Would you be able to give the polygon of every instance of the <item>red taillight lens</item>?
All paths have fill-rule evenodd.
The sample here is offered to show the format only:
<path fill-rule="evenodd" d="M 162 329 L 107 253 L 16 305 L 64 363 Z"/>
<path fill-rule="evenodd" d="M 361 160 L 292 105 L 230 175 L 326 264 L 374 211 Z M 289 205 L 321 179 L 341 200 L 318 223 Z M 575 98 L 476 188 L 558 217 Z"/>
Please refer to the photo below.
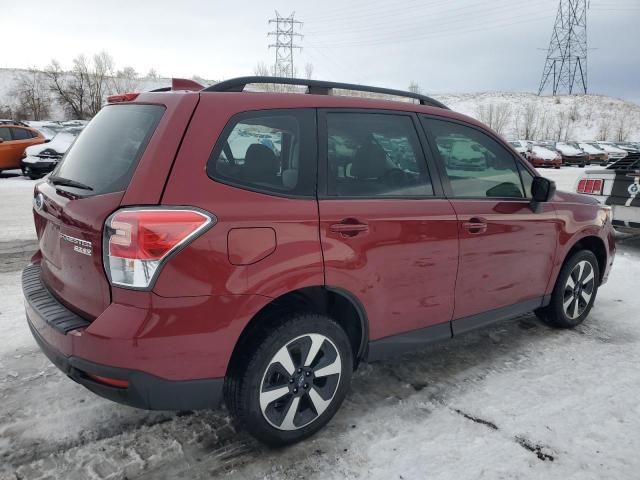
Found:
<path fill-rule="evenodd" d="M 579 193 L 589 194 L 594 195 L 601 195 L 602 193 L 604 183 L 603 179 L 581 179 L 578 184 L 577 191 Z"/>
<path fill-rule="evenodd" d="M 211 216 L 197 210 L 187 209 L 175 209 L 149 208 L 147 209 L 126 209 L 115 213 L 107 221 L 105 229 L 105 267 L 109 273 L 111 281 L 114 284 L 139 288 L 148 288 L 159 270 L 163 261 L 182 245 L 192 240 L 212 224 L 213 220 Z"/>

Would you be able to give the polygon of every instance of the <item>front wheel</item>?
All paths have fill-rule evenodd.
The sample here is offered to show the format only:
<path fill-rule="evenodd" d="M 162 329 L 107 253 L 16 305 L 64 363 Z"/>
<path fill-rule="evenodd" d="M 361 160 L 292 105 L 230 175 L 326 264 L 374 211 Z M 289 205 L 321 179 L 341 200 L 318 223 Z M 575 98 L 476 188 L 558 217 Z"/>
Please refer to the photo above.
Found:
<path fill-rule="evenodd" d="M 535 311 L 537 316 L 551 325 L 560 328 L 572 328 L 582 323 L 589 313 L 594 303 L 599 285 L 600 274 L 597 260 L 594 254 L 588 250 L 582 250 L 573 254 L 564 264 L 558 276 L 549 305 Z"/>
<path fill-rule="evenodd" d="M 293 315 L 276 326 L 262 332 L 246 347 L 245 360 L 235 365 L 225 382 L 225 400 L 231 413 L 250 434 L 267 444 L 276 446 L 294 443 L 310 436 L 319 430 L 334 416 L 344 399 L 349 388 L 353 367 L 353 357 L 349 340 L 343 329 L 329 317 L 318 314 L 305 313 Z"/>

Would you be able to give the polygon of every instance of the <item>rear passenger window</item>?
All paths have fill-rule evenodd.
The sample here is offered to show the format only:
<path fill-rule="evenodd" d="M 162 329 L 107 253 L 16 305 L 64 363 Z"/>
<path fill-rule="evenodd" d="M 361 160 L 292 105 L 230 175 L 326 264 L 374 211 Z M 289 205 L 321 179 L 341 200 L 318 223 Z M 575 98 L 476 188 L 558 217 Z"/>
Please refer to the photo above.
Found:
<path fill-rule="evenodd" d="M 32 137 L 29 131 L 25 129 L 17 128 L 12 128 L 11 130 L 12 132 L 12 136 L 14 140 L 22 140 L 31 139 Z"/>
<path fill-rule="evenodd" d="M 11 137 L 10 129 L 7 127 L 0 127 L 0 139 L 1 137 L 4 141 L 8 141 L 12 140 L 12 135 Z"/>
<path fill-rule="evenodd" d="M 211 155 L 207 165 L 207 172 L 210 177 L 221 182 L 253 190 L 294 195 L 314 196 L 316 183 L 315 126 L 315 116 L 313 111 L 301 109 L 250 112 L 237 115 L 225 129 Z"/>
<path fill-rule="evenodd" d="M 402 115 L 358 113 L 327 113 L 328 194 L 332 196 L 360 197 L 427 196 L 433 195 L 433 189 L 411 116 Z"/>

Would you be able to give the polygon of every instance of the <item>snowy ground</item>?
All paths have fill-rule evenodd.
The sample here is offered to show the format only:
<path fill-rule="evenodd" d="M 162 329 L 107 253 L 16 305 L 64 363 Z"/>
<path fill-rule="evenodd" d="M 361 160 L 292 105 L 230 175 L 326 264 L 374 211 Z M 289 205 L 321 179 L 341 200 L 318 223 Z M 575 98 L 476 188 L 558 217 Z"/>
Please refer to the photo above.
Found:
<path fill-rule="evenodd" d="M 339 413 L 321 433 L 301 444 L 282 450 L 267 449 L 233 427 L 224 411 L 190 413 L 145 412 L 102 400 L 63 376 L 39 351 L 26 328 L 19 282 L 20 270 L 34 244 L 29 210 L 33 183 L 23 178 L 0 179 L 0 328 L 0 479 L 167 479 L 171 478 L 200 479 L 218 477 L 233 479 L 356 478 L 391 479 L 547 479 L 638 479 L 640 440 L 640 324 L 638 287 L 640 275 L 640 237 L 620 237 L 619 249 L 609 283 L 601 289 L 589 320 L 573 332 L 549 329 L 530 315 L 464 336 L 391 361 L 362 366 L 355 375 L 352 390 Z M 576 168 L 542 171 L 564 188 L 571 189 L 580 170 Z"/>

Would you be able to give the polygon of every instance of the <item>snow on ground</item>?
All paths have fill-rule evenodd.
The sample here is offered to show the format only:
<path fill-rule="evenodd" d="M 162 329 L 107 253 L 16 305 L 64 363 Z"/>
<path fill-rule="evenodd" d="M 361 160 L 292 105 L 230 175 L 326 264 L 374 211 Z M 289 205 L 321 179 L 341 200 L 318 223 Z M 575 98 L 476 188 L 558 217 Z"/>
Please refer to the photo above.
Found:
<path fill-rule="evenodd" d="M 32 204 L 31 202 L 33 189 L 36 182 L 28 179 L 27 177 L 19 176 L 20 170 L 10 171 L 5 171 L 0 174 L 0 196 L 1 200 L 0 209 L 0 217 L 2 225 L 0 228 L 0 242 L 5 242 L 11 240 L 36 240 L 36 235 L 33 223 L 27 220 L 32 219 L 31 208 Z"/>
<path fill-rule="evenodd" d="M 640 393 L 640 298 L 636 292 L 640 273 L 640 236 L 620 236 L 618 253 L 608 284 L 601 289 L 594 309 L 587 322 L 572 332 L 550 329 L 530 315 L 431 346 L 419 352 L 388 361 L 362 366 L 355 374 L 351 392 L 338 414 L 322 432 L 306 442 L 284 449 L 268 449 L 235 429 L 224 410 L 197 412 L 145 412 L 103 400 L 66 378 L 40 353 L 25 324 L 19 281 L 21 265 L 28 261 L 31 217 L 13 216 L 13 210 L 29 210 L 32 182 L 17 179 L 0 179 L 0 218 L 16 218 L 16 231 L 24 231 L 24 242 L 0 238 L 0 375 L 0 479 L 207 479 L 219 476 L 231 479 L 339 479 L 343 478 L 400 479 L 499 479 L 549 478 L 566 479 L 636 478 L 640 465 L 640 405 L 637 400 Z M 559 188 L 571 189 L 581 168 L 541 171 L 557 181 Z"/>

